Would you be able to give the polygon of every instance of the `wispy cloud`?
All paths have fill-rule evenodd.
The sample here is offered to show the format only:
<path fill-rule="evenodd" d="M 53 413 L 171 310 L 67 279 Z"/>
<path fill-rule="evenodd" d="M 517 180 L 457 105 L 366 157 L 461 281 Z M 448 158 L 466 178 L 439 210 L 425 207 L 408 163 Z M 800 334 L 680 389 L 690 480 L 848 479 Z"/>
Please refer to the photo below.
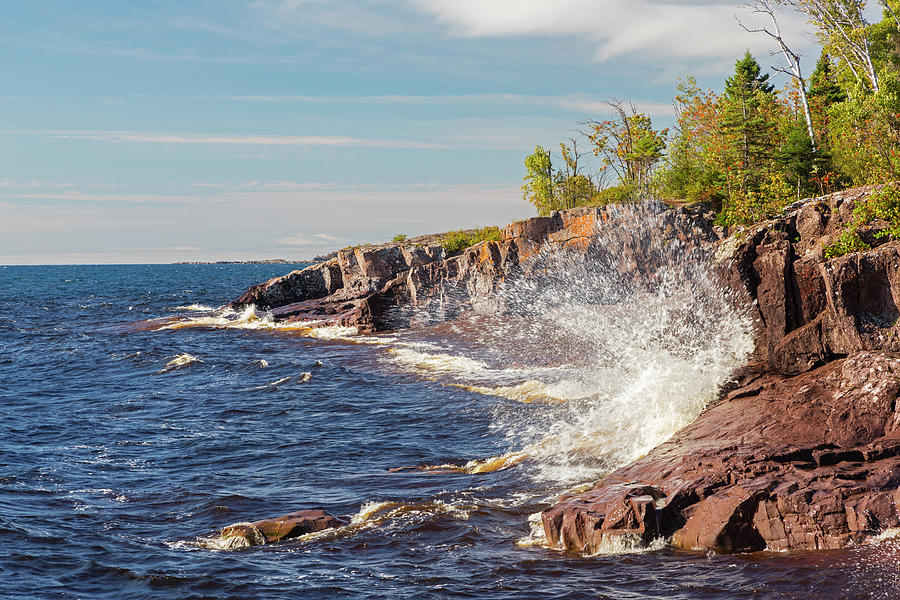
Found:
<path fill-rule="evenodd" d="M 748 47 L 758 52 L 766 52 L 770 41 L 763 36 L 748 34 L 736 26 L 735 17 L 740 11 L 734 3 L 704 0 L 634 0 L 627 2 L 616 0 L 494 0 L 487 2 L 483 0 L 410 0 L 412 5 L 448 28 L 451 34 L 458 37 L 563 36 L 576 36 L 595 42 L 596 48 L 595 57 L 599 62 L 626 55 L 666 60 L 708 57 L 734 57 Z M 789 39 L 808 43 L 809 37 L 803 18 L 791 11 L 782 16 L 782 29 Z M 745 13 L 742 18 L 752 20 Z"/>
<path fill-rule="evenodd" d="M 503 93 L 484 93 L 480 94 L 435 95 L 390 95 L 344 96 L 274 95 L 232 95 L 215 97 L 218 99 L 247 102 L 276 103 L 304 103 L 327 104 L 343 103 L 356 104 L 394 104 L 439 105 L 470 104 L 480 105 L 489 104 L 508 104 L 552 107 L 577 112 L 608 113 L 609 108 L 604 97 L 579 94 L 557 95 L 538 95 Z M 666 115 L 672 112 L 672 105 L 651 101 L 635 101 L 640 109 L 654 115 Z"/>
<path fill-rule="evenodd" d="M 82 131 L 68 130 L 64 131 L 33 132 L 57 139 L 76 139 L 115 143 L 189 144 L 196 145 L 288 146 L 299 147 L 357 147 L 380 148 L 435 149 L 444 148 L 439 143 L 411 140 L 399 140 L 342 136 L 302 136 L 255 134 L 207 134 L 142 131 Z"/>
<path fill-rule="evenodd" d="M 276 239 L 277 244 L 300 247 L 318 247 L 339 245 L 348 241 L 344 238 L 342 238 L 325 233 L 319 233 L 310 235 L 299 232 L 293 235 Z"/>

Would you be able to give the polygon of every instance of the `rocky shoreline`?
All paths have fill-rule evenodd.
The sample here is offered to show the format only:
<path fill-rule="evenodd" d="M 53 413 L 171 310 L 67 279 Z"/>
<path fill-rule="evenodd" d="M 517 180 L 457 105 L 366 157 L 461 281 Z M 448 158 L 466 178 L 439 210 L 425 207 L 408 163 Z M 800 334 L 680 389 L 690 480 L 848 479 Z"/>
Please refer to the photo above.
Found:
<path fill-rule="evenodd" d="M 873 190 L 860 188 L 796 203 L 778 217 L 727 237 L 711 223 L 710 215 L 679 209 L 666 210 L 661 221 L 665 237 L 692 239 L 713 248 L 725 287 L 751 301 L 756 331 L 754 357 L 716 401 L 696 421 L 641 458 L 609 474 L 588 491 L 568 495 L 542 513 L 543 530 L 552 546 L 578 553 L 594 553 L 621 535 L 646 542 L 665 536 L 677 548 L 734 551 L 841 548 L 861 543 L 900 526 L 900 409 L 895 404 L 900 391 L 900 242 L 874 238 L 878 222 L 863 232 L 873 249 L 827 260 L 824 251 L 850 219 L 854 203 Z M 584 250 L 615 213 L 616 207 L 573 209 L 508 225 L 499 242 L 484 242 L 451 257 L 438 245 L 401 243 L 342 250 L 331 260 L 254 286 L 231 304 L 238 306 L 253 304 L 281 320 L 350 326 L 368 332 L 451 319 L 464 311 L 489 312 L 503 309 L 498 286 L 508 279 L 528 274 L 536 254 L 548 246 Z M 623 243 L 622 251 L 639 272 L 644 249 Z"/>

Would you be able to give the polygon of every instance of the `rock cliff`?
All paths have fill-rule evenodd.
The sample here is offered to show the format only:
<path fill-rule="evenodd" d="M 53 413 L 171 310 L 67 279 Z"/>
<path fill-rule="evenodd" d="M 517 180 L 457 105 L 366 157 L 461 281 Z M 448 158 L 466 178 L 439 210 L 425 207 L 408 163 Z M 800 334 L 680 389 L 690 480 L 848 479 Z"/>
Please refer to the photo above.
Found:
<path fill-rule="evenodd" d="M 340 325 L 357 327 L 362 333 L 448 320 L 465 311 L 488 313 L 502 310 L 503 299 L 495 292 L 504 281 L 527 274 L 536 253 L 547 248 L 568 248 L 585 251 L 603 226 L 616 212 L 616 207 L 585 207 L 511 223 L 503 230 L 500 241 L 483 242 L 468 248 L 458 255 L 450 257 L 432 237 L 429 243 L 405 242 L 343 249 L 332 259 L 253 286 L 231 304 L 236 307 L 251 305 L 270 312 L 277 321 L 305 321 L 314 326 Z M 709 218 L 683 210 L 670 210 L 658 221 L 665 236 L 710 241 L 716 239 Z M 645 249 L 625 246 L 622 250 L 637 256 Z"/>
<path fill-rule="evenodd" d="M 865 541 L 900 524 L 898 513 L 900 474 L 900 339 L 897 324 L 900 295 L 900 242 L 876 239 L 877 222 L 864 232 L 873 245 L 884 242 L 870 250 L 827 260 L 823 251 L 851 218 L 854 203 L 872 191 L 863 188 L 796 203 L 780 216 L 719 242 L 717 254 L 725 281 L 753 300 L 756 319 L 756 359 L 739 374 L 733 387 L 693 423 L 642 458 L 609 474 L 588 492 L 568 496 L 541 514 L 545 532 L 551 544 L 574 552 L 595 552 L 614 536 L 629 535 L 647 540 L 670 536 L 675 547 L 724 551 L 841 548 Z"/>

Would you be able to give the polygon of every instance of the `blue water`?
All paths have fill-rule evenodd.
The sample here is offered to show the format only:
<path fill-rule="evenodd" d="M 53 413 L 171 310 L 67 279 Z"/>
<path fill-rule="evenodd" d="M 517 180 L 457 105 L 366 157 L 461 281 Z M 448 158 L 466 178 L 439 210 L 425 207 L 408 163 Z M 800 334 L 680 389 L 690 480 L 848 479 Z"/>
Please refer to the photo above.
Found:
<path fill-rule="evenodd" d="M 285 265 L 132 265 L 17 267 L 0 268 L 0 598 L 112 599 L 149 598 L 732 598 L 895 598 L 900 550 L 890 544 L 841 552 L 723 556 L 661 551 L 585 558 L 515 543 L 529 534 L 528 515 L 546 507 L 548 494 L 530 475 L 528 461 L 509 469 L 478 475 L 388 471 L 391 467 L 462 462 L 515 449 L 493 424 L 499 405 L 513 401 L 483 396 L 398 367 L 387 358 L 385 345 L 313 338 L 292 330 L 190 328 L 166 331 L 141 325 L 149 319 L 190 314 L 179 307 L 194 304 L 219 306 L 252 285 L 293 268 Z M 319 508 L 342 517 L 354 516 L 364 504 L 385 501 L 411 506 L 413 511 L 346 536 L 310 542 L 287 542 L 233 551 L 213 551 L 197 543 L 230 523 L 277 516 L 304 508 Z M 187 353 L 200 360 L 166 371 L 172 358 Z"/>

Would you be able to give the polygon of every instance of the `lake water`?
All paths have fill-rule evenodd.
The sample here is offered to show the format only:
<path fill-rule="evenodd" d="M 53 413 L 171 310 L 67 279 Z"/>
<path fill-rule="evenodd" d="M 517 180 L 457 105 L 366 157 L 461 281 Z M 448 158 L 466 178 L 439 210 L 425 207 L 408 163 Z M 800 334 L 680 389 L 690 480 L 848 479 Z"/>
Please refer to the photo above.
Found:
<path fill-rule="evenodd" d="M 708 395 L 710 382 L 675 376 L 686 369 L 677 353 L 638 370 L 611 371 L 603 352 L 589 360 L 578 359 L 597 345 L 578 335 L 569 346 L 534 334 L 554 323 L 622 324 L 622 317 L 553 310 L 532 327 L 480 319 L 410 331 L 364 336 L 348 330 L 279 327 L 263 315 L 214 310 L 250 286 L 296 267 L 288 265 L 114 265 L 110 266 L 0 267 L 0 598 L 108 599 L 169 598 L 606 598 L 611 599 L 898 598 L 900 547 L 894 541 L 840 552 L 727 555 L 675 552 L 661 542 L 651 548 L 617 548 L 590 558 L 544 548 L 529 519 L 560 493 L 591 482 L 697 414 L 705 400 L 674 401 L 669 388 Z M 323 509 L 352 523 L 329 535 L 231 551 L 215 550 L 216 533 L 228 524 L 277 516 L 304 508 Z M 589 327 L 601 342 L 609 329 L 593 324 Z M 640 387 L 623 402 L 622 386 Z M 643 361 L 635 350 L 626 362 Z M 635 399 L 652 398 L 650 409 Z"/>

